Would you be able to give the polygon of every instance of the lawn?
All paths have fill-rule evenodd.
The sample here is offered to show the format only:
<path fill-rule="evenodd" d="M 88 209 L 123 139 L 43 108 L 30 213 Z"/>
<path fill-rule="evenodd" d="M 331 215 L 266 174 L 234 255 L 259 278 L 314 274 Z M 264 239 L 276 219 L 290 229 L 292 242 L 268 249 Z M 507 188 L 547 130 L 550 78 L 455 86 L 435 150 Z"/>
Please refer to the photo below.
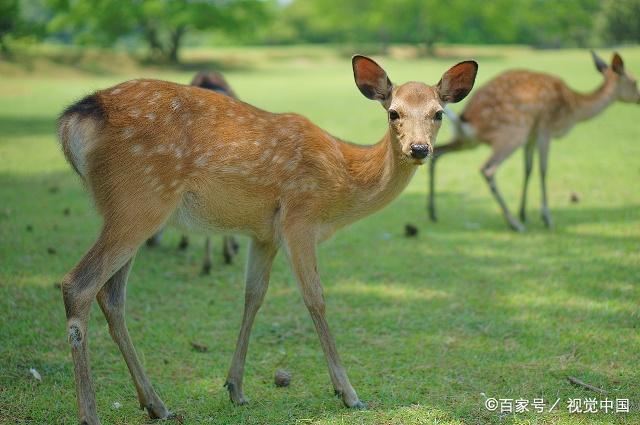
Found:
<path fill-rule="evenodd" d="M 617 104 L 552 144 L 548 183 L 555 228 L 547 231 L 539 218 L 539 186 L 535 170 L 530 188 L 527 232 L 518 235 L 508 230 L 478 170 L 489 153 L 486 148 L 448 156 L 439 162 L 439 223 L 428 222 L 425 208 L 426 168 L 421 168 L 405 192 L 388 208 L 349 227 L 321 246 L 319 263 L 327 304 L 327 316 L 352 383 L 369 410 L 349 411 L 333 395 L 325 361 L 313 327 L 282 253 L 276 260 L 269 291 L 252 332 L 244 386 L 250 405 L 233 407 L 223 386 L 241 319 L 246 240 L 234 265 L 224 267 L 217 236 L 213 274 L 200 276 L 203 236 L 195 236 L 188 251 L 177 251 L 179 232 L 170 229 L 158 250 L 140 249 L 129 280 L 127 312 L 129 331 L 153 384 L 169 408 L 183 417 L 183 423 L 446 424 L 640 424 L 640 185 L 640 131 L 638 106 Z M 56 60 L 34 59 L 29 65 L 0 63 L 0 369 L 0 423 L 68 424 L 76 421 L 74 381 L 63 306 L 57 283 L 91 245 L 101 224 L 81 183 L 65 162 L 55 137 L 55 117 L 66 105 L 90 91 L 133 77 L 151 77 L 188 82 L 198 64 L 223 63 L 226 76 L 241 98 L 267 110 L 301 112 L 335 135 L 361 143 L 375 143 L 385 130 L 385 116 L 380 106 L 363 98 L 354 85 L 349 59 L 326 48 L 299 47 L 272 49 L 220 49 L 215 56 L 199 50 L 186 53 L 193 66 L 181 69 L 143 68 L 116 55 L 88 65 L 82 58 Z M 601 82 L 587 50 L 537 51 L 521 48 L 467 48 L 452 49 L 450 57 L 426 59 L 379 58 L 393 81 L 419 80 L 434 84 L 449 66 L 462 58 L 475 57 L 480 65 L 478 85 L 505 69 L 516 67 L 548 71 L 562 76 L 574 89 L 589 90 Z M 150 423 L 138 406 L 129 374 L 98 307 L 94 304 L 89 331 L 92 370 L 100 415 L 104 424 Z M 522 177 L 522 152 L 517 152 L 499 171 L 496 179 L 514 213 L 518 204 Z M 568 413 L 567 401 L 573 399 L 630 399 L 630 413 Z M 485 409 L 485 399 L 545 399 L 545 412 L 501 413 Z M 640 74 L 640 48 L 620 49 L 628 70 Z M 294 374 L 289 388 L 275 388 L 272 375 L 280 367 Z M 569 375 L 608 391 L 603 395 L 570 384 Z M 403 236 L 406 222 L 419 227 L 417 238 Z M 445 121 L 439 141 L 444 143 L 451 131 Z M 191 342 L 207 345 L 208 352 L 195 351 Z M 30 367 L 41 373 L 41 382 L 32 377 Z M 579 203 L 569 201 L 572 191 L 579 195 Z"/>

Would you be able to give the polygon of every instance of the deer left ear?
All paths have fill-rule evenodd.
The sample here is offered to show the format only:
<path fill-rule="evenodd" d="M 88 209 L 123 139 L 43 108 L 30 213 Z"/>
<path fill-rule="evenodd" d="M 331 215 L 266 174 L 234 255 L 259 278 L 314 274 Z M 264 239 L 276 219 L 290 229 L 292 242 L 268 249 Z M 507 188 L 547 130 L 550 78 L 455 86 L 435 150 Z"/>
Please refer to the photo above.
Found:
<path fill-rule="evenodd" d="M 622 59 L 620 55 L 616 52 L 615 52 L 613 56 L 611 66 L 614 71 L 615 72 L 620 75 L 624 75 L 624 64 Z"/>
<path fill-rule="evenodd" d="M 452 67 L 444 74 L 439 82 L 436 86 L 440 97 L 443 102 L 450 103 L 455 103 L 460 101 L 466 97 L 472 89 L 477 75 L 478 65 L 476 61 L 464 61 Z"/>

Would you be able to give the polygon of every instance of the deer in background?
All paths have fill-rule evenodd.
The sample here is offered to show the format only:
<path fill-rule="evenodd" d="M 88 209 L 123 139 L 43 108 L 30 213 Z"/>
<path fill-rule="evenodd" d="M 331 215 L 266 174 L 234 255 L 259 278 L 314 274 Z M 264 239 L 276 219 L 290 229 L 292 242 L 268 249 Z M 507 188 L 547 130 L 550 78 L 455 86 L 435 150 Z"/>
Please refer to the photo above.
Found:
<path fill-rule="evenodd" d="M 237 96 L 220 72 L 211 71 L 205 72 L 201 70 L 191 81 L 190 85 L 208 89 L 237 99 Z M 233 260 L 239 249 L 239 245 L 233 236 L 225 235 L 223 237 L 222 251 L 225 264 L 232 264 Z M 202 270 L 203 274 L 210 274 L 212 263 L 211 239 L 208 235 L 205 239 L 205 250 Z M 163 228 L 146 241 L 147 247 L 154 247 L 159 245 L 163 232 Z M 183 250 L 189 246 L 189 236 L 182 234 L 178 249 Z"/>
<path fill-rule="evenodd" d="M 362 56 L 353 56 L 352 64 L 356 85 L 367 98 L 379 101 L 387 112 L 388 129 L 377 145 L 361 146 L 335 138 L 300 115 L 270 113 L 224 95 L 196 87 L 151 80 L 132 80 L 88 96 L 65 110 L 59 121 L 59 134 L 65 156 L 87 184 L 104 223 L 97 240 L 81 260 L 63 279 L 62 289 L 73 361 L 80 422 L 92 425 L 99 423 L 90 375 L 87 327 L 92 300 L 96 298 L 107 320 L 111 335 L 123 354 L 136 388 L 140 404 L 152 418 L 166 418 L 171 415 L 150 383 L 136 355 L 124 320 L 125 286 L 135 253 L 143 242 L 169 221 L 193 230 L 245 233 L 250 239 L 246 276 L 245 307 L 240 331 L 225 385 L 234 404 L 246 404 L 242 383 L 249 337 L 254 319 L 266 293 L 273 259 L 281 245 L 285 250 L 324 351 L 333 388 L 349 408 L 365 407 L 350 384 L 325 317 L 325 304 L 316 259 L 316 245 L 330 237 L 335 231 L 382 208 L 400 194 L 419 166 L 425 162 L 440 127 L 445 104 L 462 100 L 472 88 L 478 67 L 474 61 L 461 62 L 447 71 L 435 87 L 416 82 L 393 86 L 385 71 L 374 61 Z"/>
<path fill-rule="evenodd" d="M 573 91 L 559 78 L 547 74 L 521 70 L 513 70 L 505 72 L 475 91 L 459 117 L 447 108 L 445 112 L 452 119 L 455 134 L 452 140 L 444 145 L 436 146 L 430 167 L 430 178 L 428 208 L 431 221 L 437 221 L 434 196 L 435 187 L 435 165 L 439 158 L 446 153 L 474 148 L 482 143 L 490 145 L 492 151 L 491 155 L 480 169 L 509 226 L 516 231 L 523 231 L 526 217 L 526 199 L 528 182 L 532 168 L 534 151 L 538 149 L 542 199 L 542 218 L 547 228 L 553 225 L 547 202 L 546 178 L 550 139 L 563 136 L 577 123 L 594 117 L 615 101 L 640 103 L 640 95 L 635 78 L 625 70 L 622 58 L 615 52 L 610 67 L 592 51 L 596 68 L 604 77 L 603 83 L 593 92 L 586 94 Z M 495 182 L 495 174 L 500 164 L 520 147 L 524 147 L 525 171 L 519 215 L 520 221 L 512 216 Z"/>

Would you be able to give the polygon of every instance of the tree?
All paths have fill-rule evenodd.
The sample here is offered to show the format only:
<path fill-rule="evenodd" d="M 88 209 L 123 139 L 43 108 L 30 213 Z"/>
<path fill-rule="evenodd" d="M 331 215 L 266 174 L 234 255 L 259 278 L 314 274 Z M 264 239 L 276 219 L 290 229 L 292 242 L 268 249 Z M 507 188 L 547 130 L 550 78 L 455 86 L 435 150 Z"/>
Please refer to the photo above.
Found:
<path fill-rule="evenodd" d="M 19 5 L 18 0 L 2 0 L 0 3 L 0 52 L 6 56 L 10 54 L 6 41 L 7 36 L 13 32 L 16 28 L 19 16 Z"/>
<path fill-rule="evenodd" d="M 174 63 L 178 62 L 178 54 L 186 33 L 191 30 L 213 29 L 228 32 L 249 30 L 252 25 L 265 18 L 265 10 L 264 3 L 258 0 L 203 0 L 197 1 L 175 0 L 50 0 L 50 6 L 58 13 L 49 26 L 53 32 L 67 33 L 79 42 L 103 45 L 111 45 L 118 40 L 132 37 L 143 39 L 148 46 L 150 57 L 155 60 L 162 60 Z"/>
<path fill-rule="evenodd" d="M 609 0 L 603 5 L 603 10 L 606 24 L 604 33 L 605 39 L 616 42 L 628 42 L 635 43 L 640 42 L 640 0 Z"/>

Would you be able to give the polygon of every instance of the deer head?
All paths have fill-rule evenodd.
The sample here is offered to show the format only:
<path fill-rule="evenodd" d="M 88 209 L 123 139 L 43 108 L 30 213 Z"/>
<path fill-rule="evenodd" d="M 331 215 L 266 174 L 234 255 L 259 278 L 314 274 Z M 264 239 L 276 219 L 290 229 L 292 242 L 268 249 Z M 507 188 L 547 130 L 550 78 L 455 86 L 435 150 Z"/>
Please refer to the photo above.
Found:
<path fill-rule="evenodd" d="M 597 70 L 603 74 L 607 78 L 613 78 L 616 82 L 616 90 L 615 95 L 617 100 L 627 103 L 640 103 L 640 92 L 638 88 L 637 81 L 634 76 L 627 72 L 624 67 L 624 63 L 620 55 L 616 52 L 612 57 L 611 66 L 607 65 L 605 61 L 600 58 L 596 53 L 592 51 L 592 56 Z"/>
<path fill-rule="evenodd" d="M 442 121 L 445 104 L 460 102 L 472 90 L 479 65 L 474 61 L 461 62 L 448 70 L 437 84 L 432 86 L 417 82 L 410 82 L 397 86 L 393 85 L 386 73 L 374 60 L 357 54 L 352 60 L 354 75 L 356 84 L 364 96 L 370 99 L 379 101 L 387 111 L 388 117 L 389 131 L 394 150 L 401 160 L 422 164 L 433 150 L 433 146 Z"/>

